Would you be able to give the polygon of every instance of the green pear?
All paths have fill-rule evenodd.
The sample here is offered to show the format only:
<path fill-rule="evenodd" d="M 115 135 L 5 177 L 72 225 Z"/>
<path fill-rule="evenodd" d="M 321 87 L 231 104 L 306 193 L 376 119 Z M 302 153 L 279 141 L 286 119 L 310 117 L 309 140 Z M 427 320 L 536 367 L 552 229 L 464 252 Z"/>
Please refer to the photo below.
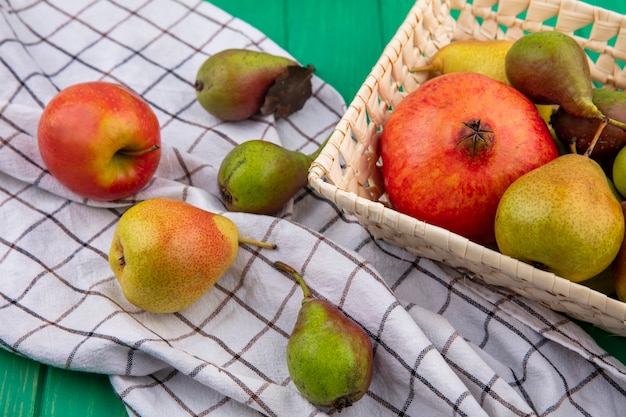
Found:
<path fill-rule="evenodd" d="M 575 282 L 583 281 L 599 274 L 609 266 L 617 255 L 624 237 L 624 217 L 620 203 L 611 191 L 606 175 L 598 163 L 586 155 L 564 154 L 546 164 L 527 173 L 512 183 L 502 196 L 496 212 L 495 225 L 496 242 L 501 253 L 542 268 Z"/>
<path fill-rule="evenodd" d="M 218 171 L 218 184 L 221 197 L 229 211 L 235 211 L 270 215 L 275 213 L 287 204 L 290 199 L 308 183 L 308 170 L 311 164 L 320 152 L 328 139 L 314 153 L 310 154 L 290 150 L 270 142 L 256 139 L 243 142 L 232 149 L 222 161 Z"/>
<path fill-rule="evenodd" d="M 600 120 L 606 119 L 608 123 L 626 131 L 626 123 L 608 117 L 593 103 L 593 87 L 590 70 L 589 59 L 584 50 L 572 36 L 556 31 L 543 31 L 527 34 L 516 40 L 507 53 L 505 60 L 505 68 L 507 77 L 511 85 L 523 93 L 534 103 L 558 105 L 574 117 L 596 119 Z"/>
<path fill-rule="evenodd" d="M 614 293 L 618 300 L 626 303 L 626 238 L 622 243 L 622 245 L 617 255 L 612 264 L 610 269 Z M 626 217 L 626 201 L 622 203 L 622 209 Z"/>
<path fill-rule="evenodd" d="M 244 49 L 226 49 L 210 56 L 203 63 L 198 70 L 196 76 L 195 87 L 197 98 L 202 107 L 211 114 L 223 120 L 232 121 L 244 120 L 257 113 L 263 104 L 267 92 L 281 74 L 285 73 L 290 66 L 299 66 L 296 62 L 291 59 L 262 52 Z"/>
<path fill-rule="evenodd" d="M 611 172 L 613 183 L 615 188 L 621 196 L 626 196 L 626 146 L 620 149 L 614 159 L 612 165 Z"/>
<path fill-rule="evenodd" d="M 302 288 L 304 296 L 298 316 L 287 345 L 286 357 L 289 374 L 295 386 L 308 401 L 320 408 L 340 411 L 362 398 L 369 388 L 373 373 L 373 352 L 370 339 L 362 327 L 348 317 L 330 302 L 316 298 L 312 295 L 302 276 L 291 267 L 281 262 L 275 262 L 274 267 L 293 276 Z"/>
<path fill-rule="evenodd" d="M 109 264 L 120 285 L 125 297 L 129 302 L 146 311 L 157 313 L 176 312 L 185 309 L 207 292 L 230 266 L 238 254 L 238 243 L 247 243 L 267 248 L 275 248 L 274 244 L 252 240 L 240 236 L 237 226 L 228 218 L 204 210 L 182 201 L 168 198 L 153 198 L 135 204 L 122 214 L 116 226 L 108 256 Z"/>

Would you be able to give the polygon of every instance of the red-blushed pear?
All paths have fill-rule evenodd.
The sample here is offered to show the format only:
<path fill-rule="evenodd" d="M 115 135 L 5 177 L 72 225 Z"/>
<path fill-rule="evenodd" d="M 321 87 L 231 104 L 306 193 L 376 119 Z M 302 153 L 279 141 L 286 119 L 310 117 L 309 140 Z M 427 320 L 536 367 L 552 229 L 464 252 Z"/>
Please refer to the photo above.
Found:
<path fill-rule="evenodd" d="M 612 264 L 623 241 L 625 228 L 622 208 L 609 186 L 605 173 L 598 163 L 585 155 L 570 153 L 562 156 L 520 177 L 503 194 L 496 213 L 495 230 L 497 245 L 501 253 L 554 273 L 573 282 L 579 282 L 595 277 Z"/>
<path fill-rule="evenodd" d="M 324 411 L 332 410 L 340 412 L 362 398 L 367 392 L 372 381 L 374 359 L 372 344 L 366 331 L 331 302 L 313 296 L 303 277 L 292 267 L 282 262 L 274 262 L 273 267 L 290 275 L 299 283 L 303 293 L 303 297 L 297 319 L 292 330 L 286 349 L 286 360 L 289 374 L 298 391 L 310 402 Z"/>
<path fill-rule="evenodd" d="M 166 198 L 152 198 L 136 204 L 123 213 L 116 226 L 108 256 L 109 264 L 119 282 L 125 298 L 134 305 L 146 311 L 157 313 L 171 313 L 187 308 L 205 294 L 230 267 L 237 254 L 239 243 L 247 243 L 270 249 L 276 248 L 274 244 L 256 241 L 239 236 L 239 231 L 235 223 L 225 217 L 199 208 L 181 200 Z"/>
<path fill-rule="evenodd" d="M 226 121 L 237 121 L 246 119 L 256 114 L 268 115 L 273 113 L 276 118 L 285 117 L 302 108 L 312 93 L 311 78 L 315 68 L 311 65 L 303 67 L 291 59 L 264 52 L 246 49 L 233 48 L 220 51 L 207 58 L 198 69 L 194 86 L 198 101 L 203 108 L 212 115 Z"/>
<path fill-rule="evenodd" d="M 623 241 L 625 230 L 623 209 L 610 186 L 604 170 L 590 155 L 608 121 L 604 119 L 584 154 L 571 153 L 565 154 L 522 176 L 509 186 L 501 198 L 496 213 L 495 232 L 498 249 L 504 254 L 549 271 L 575 282 L 585 281 L 605 271 L 615 260 Z"/>
<path fill-rule="evenodd" d="M 446 229 L 480 243 L 494 242 L 494 220 L 499 199 L 509 185 L 520 176 L 556 158 L 559 153 L 546 124 L 531 101 L 509 85 L 477 73 L 459 72 L 441 75 L 426 82 L 400 102 L 384 125 L 380 140 L 384 185 L 393 207 L 400 212 L 426 222 Z"/>
<path fill-rule="evenodd" d="M 128 88 L 119 84 L 102 81 L 94 81 L 72 85 L 60 91 L 46 106 L 40 118 L 38 129 L 38 146 L 45 166 L 57 180 L 78 195 L 96 200 L 110 201 L 127 197 L 141 190 L 152 178 L 159 164 L 161 140 L 159 123 L 155 114 L 148 104 L 137 94 Z"/>

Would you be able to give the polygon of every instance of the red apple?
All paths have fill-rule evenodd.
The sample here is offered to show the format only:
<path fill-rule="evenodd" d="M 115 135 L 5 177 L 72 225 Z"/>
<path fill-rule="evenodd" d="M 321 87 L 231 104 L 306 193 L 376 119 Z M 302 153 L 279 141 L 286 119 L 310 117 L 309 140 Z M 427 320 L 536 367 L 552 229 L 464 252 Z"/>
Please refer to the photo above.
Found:
<path fill-rule="evenodd" d="M 556 145 L 546 124 L 531 101 L 514 88 L 481 74 L 463 72 L 442 75 L 427 81 L 400 102 L 384 125 L 380 140 L 383 179 L 386 191 L 392 204 L 397 211 L 464 236 L 479 243 L 493 243 L 495 214 L 499 200 L 506 188 L 519 176 L 552 160 L 558 156 Z"/>
<path fill-rule="evenodd" d="M 75 84 L 62 90 L 46 106 L 41 116 L 38 127 L 38 145 L 44 163 L 50 172 L 58 181 L 77 194 L 91 199 L 108 201 L 128 197 L 143 188 L 153 176 L 160 159 L 160 127 L 156 116 L 148 104 L 137 94 L 126 87 L 115 83 L 100 81 Z"/>

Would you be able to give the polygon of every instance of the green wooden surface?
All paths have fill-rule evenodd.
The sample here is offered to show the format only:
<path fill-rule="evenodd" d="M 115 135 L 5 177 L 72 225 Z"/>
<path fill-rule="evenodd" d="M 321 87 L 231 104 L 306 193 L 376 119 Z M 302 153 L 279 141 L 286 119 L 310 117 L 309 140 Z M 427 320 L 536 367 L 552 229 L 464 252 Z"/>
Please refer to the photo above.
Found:
<path fill-rule="evenodd" d="M 248 22 L 260 30 L 304 64 L 312 63 L 316 68 L 316 74 L 337 89 L 347 103 L 351 101 L 385 46 L 391 38 L 413 4 L 414 0 L 301 0 L 297 1 L 281 0 L 213 0 L 212 2 L 226 11 Z M 121 417 L 127 415 L 122 403 L 112 390 L 107 376 L 60 369 L 47 366 L 0 349 L 0 415 L 6 417 Z M 586 323 L 579 323 L 608 351 L 626 364 L 626 338 L 611 335 Z M 588 2 L 626 14 L 626 3 L 612 0 L 596 0 Z"/>

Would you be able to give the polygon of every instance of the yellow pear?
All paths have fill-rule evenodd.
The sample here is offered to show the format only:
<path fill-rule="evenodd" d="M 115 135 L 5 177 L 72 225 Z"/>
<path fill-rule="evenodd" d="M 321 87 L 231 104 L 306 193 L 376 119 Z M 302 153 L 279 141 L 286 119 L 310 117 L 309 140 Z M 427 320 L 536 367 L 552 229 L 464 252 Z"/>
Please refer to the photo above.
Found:
<path fill-rule="evenodd" d="M 413 72 L 428 71 L 431 76 L 456 72 L 474 72 L 483 74 L 510 85 L 506 73 L 505 56 L 515 41 L 511 40 L 458 40 L 450 43 L 437 51 L 428 65 L 412 69 Z M 535 105 L 544 120 L 548 123 L 553 110 L 553 106 L 547 105 Z"/>
<path fill-rule="evenodd" d="M 496 242 L 500 251 L 504 254 L 550 271 L 562 277 L 578 282 L 594 277 L 611 265 L 621 246 L 624 236 L 624 216 L 621 205 L 612 192 L 604 172 L 597 162 L 585 155 L 577 154 L 565 154 L 519 178 L 509 186 L 501 198 L 496 212 L 495 227 Z"/>
<path fill-rule="evenodd" d="M 180 200 L 165 198 L 152 198 L 136 204 L 124 212 L 116 225 L 108 257 L 110 267 L 118 280 L 124 295 L 129 302 L 146 311 L 158 313 L 177 312 L 191 305 L 207 292 L 231 265 L 237 255 L 239 242 L 274 248 L 273 244 L 255 241 L 241 237 L 237 226 L 228 218 L 199 208 Z"/>
<path fill-rule="evenodd" d="M 506 55 L 510 47 L 513 45 L 514 41 L 510 40 L 487 40 L 483 41 L 475 40 L 458 40 L 450 43 L 437 51 L 429 65 L 413 69 L 414 72 L 421 71 L 429 71 L 434 75 L 438 73 L 443 74 L 455 72 L 477 72 L 503 82 L 508 83 L 504 64 Z"/>

